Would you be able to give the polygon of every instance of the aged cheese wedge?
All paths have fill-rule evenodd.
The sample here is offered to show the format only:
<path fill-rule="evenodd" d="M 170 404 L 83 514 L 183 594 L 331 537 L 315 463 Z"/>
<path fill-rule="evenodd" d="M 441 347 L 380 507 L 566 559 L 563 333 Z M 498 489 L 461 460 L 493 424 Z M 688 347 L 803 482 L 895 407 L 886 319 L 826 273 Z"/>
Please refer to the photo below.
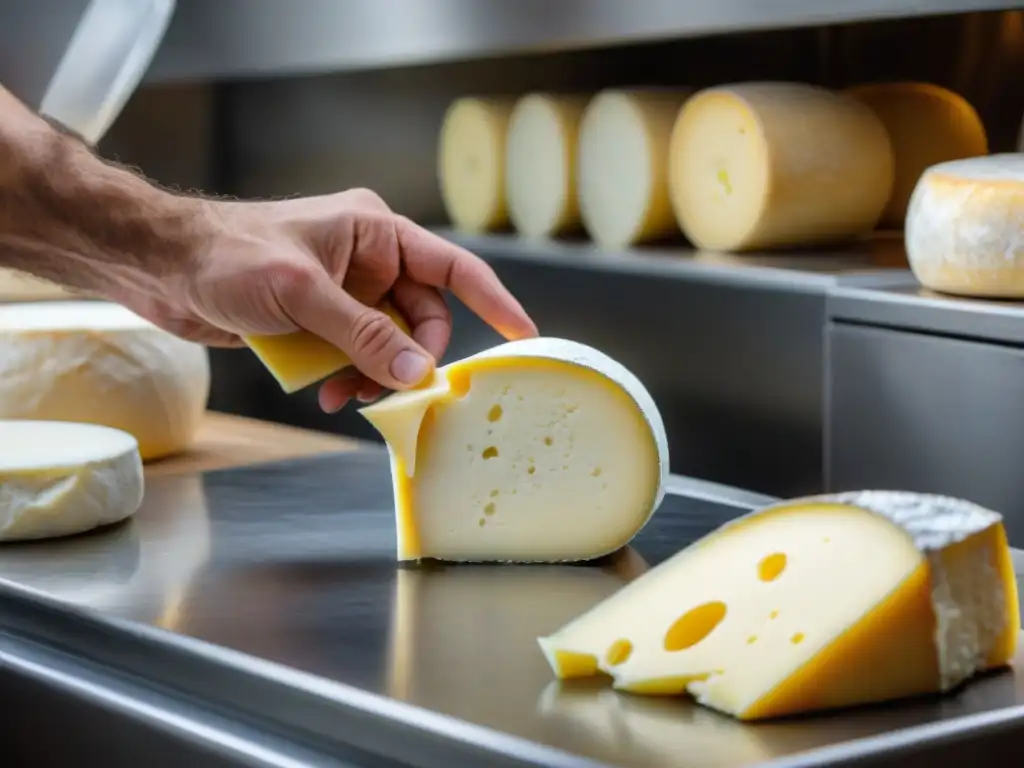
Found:
<path fill-rule="evenodd" d="M 322 338 L 308 331 L 300 330 L 289 334 L 250 336 L 243 339 L 287 394 L 296 392 L 350 366 L 352 362 L 347 354 Z M 403 316 L 390 304 L 384 303 L 380 307 L 405 333 L 409 333 L 409 327 Z"/>
<path fill-rule="evenodd" d="M 510 219 L 518 232 L 526 238 L 546 238 L 578 231 L 581 225 L 577 188 L 577 161 L 579 124 L 588 98 L 577 95 L 538 94 L 527 94 L 515 104 L 510 118 L 506 146 L 506 183 Z"/>
<path fill-rule="evenodd" d="M 514 103 L 513 99 L 464 97 L 455 100 L 446 111 L 440 134 L 438 156 L 438 174 L 443 204 L 454 227 L 461 232 L 480 233 L 507 227 L 508 223 L 505 183 L 505 147 L 509 120 Z"/>
<path fill-rule="evenodd" d="M 205 414 L 210 386 L 210 369 L 206 348 L 168 333 L 120 305 L 98 301 L 56 301 L 19 303 L 0 306 L 0 419 L 52 420 L 93 423 L 127 431 L 137 439 L 143 460 L 157 459 L 189 449 Z"/>
<path fill-rule="evenodd" d="M 911 194 L 923 172 L 930 166 L 943 162 L 988 154 L 988 142 L 986 130 L 977 112 L 967 100 L 951 90 L 927 83 L 913 82 L 893 82 L 859 85 L 846 91 L 871 108 L 886 126 L 893 148 L 895 160 L 895 179 L 892 192 L 880 223 L 884 227 L 902 228 Z"/>
<path fill-rule="evenodd" d="M 1015 580 L 1005 531 L 999 514 L 960 500 L 911 493 L 866 491 L 801 499 L 772 506 L 736 520 L 680 552 L 558 632 L 539 641 L 557 677 L 585 676 L 596 666 L 613 677 L 616 688 L 642 694 L 690 694 L 700 703 L 747 721 L 950 690 L 978 672 L 1006 665 L 1014 655 L 1020 625 Z"/>
<path fill-rule="evenodd" d="M 92 424 L 22 420 L 12 421 L 2 420 L 0 424 L 0 541 L 50 538 L 74 534 L 126 519 L 137 511 L 143 498 L 143 471 L 136 439 L 126 432 Z"/>
<path fill-rule="evenodd" d="M 894 177 L 894 154 L 885 127 L 872 110 L 853 98 L 812 85 L 770 82 L 741 84 L 704 89 L 690 98 L 683 107 L 671 135 L 669 181 L 673 205 L 683 231 L 695 245 L 703 249 L 733 251 L 817 244 L 868 234 L 875 227 L 890 198 Z"/>
<path fill-rule="evenodd" d="M 598 94 L 588 105 L 582 117 L 579 132 L 579 201 L 582 220 L 587 231 L 596 244 L 607 249 L 616 249 L 680 234 L 669 196 L 668 177 L 669 140 L 678 113 L 689 92 L 684 90 L 609 90 Z"/>
<path fill-rule="evenodd" d="M 1024 298 L 1024 240 L 1021 227 L 1021 212 L 1024 208 L 1024 154 L 998 154 L 947 162 L 929 168 L 920 179 L 909 204 L 905 229 L 907 257 L 914 274 L 924 287 L 940 292 L 981 297 Z"/>
<path fill-rule="evenodd" d="M 666 432 L 654 401 L 640 382 L 622 365 L 588 346 L 560 339 L 542 338 L 508 342 L 436 370 L 433 379 L 420 389 L 397 393 L 360 411 L 385 439 L 390 454 L 396 507 L 398 560 L 553 562 L 589 560 L 617 550 L 633 538 L 661 502 L 669 467 Z"/>

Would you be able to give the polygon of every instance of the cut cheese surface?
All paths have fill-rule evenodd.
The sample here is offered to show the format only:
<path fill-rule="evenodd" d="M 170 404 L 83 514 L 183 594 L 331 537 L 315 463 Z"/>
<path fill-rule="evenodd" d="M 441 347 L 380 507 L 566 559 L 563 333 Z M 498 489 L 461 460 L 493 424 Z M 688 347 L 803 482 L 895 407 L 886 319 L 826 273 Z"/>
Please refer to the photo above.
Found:
<path fill-rule="evenodd" d="M 440 133 L 438 153 L 438 174 L 443 204 L 454 227 L 462 232 L 480 233 L 502 228 L 508 225 L 505 183 L 505 147 L 509 120 L 514 103 L 512 99 L 463 97 L 454 101 L 446 112 Z"/>
<path fill-rule="evenodd" d="M 58 422 L 2 420 L 0 424 L 0 541 L 52 538 L 79 533 L 126 519 L 137 511 L 143 499 L 143 473 L 137 440 L 126 432 L 92 424 Z"/>
<path fill-rule="evenodd" d="M 981 671 L 1006 665 L 1014 656 L 1020 623 L 1015 580 L 1005 531 L 999 514 L 956 499 L 907 493 L 867 491 L 801 499 L 772 506 L 740 518 L 698 541 L 540 643 L 557 677 L 579 676 L 585 671 L 576 659 L 591 658 L 619 689 L 651 695 L 690 694 L 700 703 L 747 721 L 950 690 Z"/>
<path fill-rule="evenodd" d="M 704 89 L 690 98 L 683 107 L 674 128 L 670 144 L 669 181 L 673 205 L 682 230 L 697 247 L 709 250 L 737 251 L 818 244 L 865 235 L 874 229 L 890 198 L 894 177 L 894 155 L 884 124 L 870 109 L 851 97 L 812 85 L 770 82 L 741 84 Z"/>
<path fill-rule="evenodd" d="M 984 155 L 988 152 L 987 133 L 979 115 L 970 103 L 957 93 L 939 86 L 916 82 L 862 84 L 846 91 L 872 109 L 886 127 L 893 147 L 895 160 L 895 179 L 891 196 L 879 224 L 886 227 L 902 228 L 911 194 L 923 172 L 930 166 L 947 161 Z"/>
<path fill-rule="evenodd" d="M 1024 154 L 997 154 L 942 163 L 927 170 L 920 179 L 910 201 L 905 230 L 907 256 L 914 274 L 924 287 L 940 292 L 981 297 L 1024 298 L 1024 217 Z"/>
<path fill-rule="evenodd" d="M 203 346 L 178 338 L 119 305 L 100 301 L 57 301 L 19 303 L 0 306 L 0 419 L 21 419 L 94 423 L 126 431 L 138 439 L 140 454 L 147 460 L 179 453 L 190 447 L 205 413 L 210 387 L 210 371 L 207 351 Z"/>
<path fill-rule="evenodd" d="M 416 390 L 397 393 L 360 411 L 385 439 L 390 455 L 395 494 L 398 560 L 556 562 L 594 559 L 619 549 L 633 538 L 661 502 L 669 467 L 666 432 L 654 401 L 636 377 L 615 360 L 585 345 L 560 339 L 543 338 L 509 342 L 438 369 L 432 381 Z"/>
<path fill-rule="evenodd" d="M 680 234 L 669 197 L 668 176 L 669 141 L 674 123 L 689 92 L 666 90 L 609 90 L 598 94 L 588 105 L 582 117 L 579 132 L 579 197 L 582 220 L 589 235 L 599 246 L 608 249 L 622 249 L 634 244 Z"/>
<path fill-rule="evenodd" d="M 245 343 L 256 355 L 286 393 L 292 393 L 318 382 L 352 365 L 350 357 L 331 343 L 305 329 L 287 334 L 251 336 L 244 338 Z M 410 330 L 404 318 L 392 305 L 384 303 L 380 307 L 398 326 L 402 331 L 408 334 Z"/>
<path fill-rule="evenodd" d="M 510 116 L 506 146 L 506 184 L 510 219 L 518 232 L 526 238 L 546 238 L 577 231 L 581 225 L 577 188 L 577 164 L 579 125 L 587 101 L 586 97 L 575 95 L 529 94 L 517 101 Z"/>

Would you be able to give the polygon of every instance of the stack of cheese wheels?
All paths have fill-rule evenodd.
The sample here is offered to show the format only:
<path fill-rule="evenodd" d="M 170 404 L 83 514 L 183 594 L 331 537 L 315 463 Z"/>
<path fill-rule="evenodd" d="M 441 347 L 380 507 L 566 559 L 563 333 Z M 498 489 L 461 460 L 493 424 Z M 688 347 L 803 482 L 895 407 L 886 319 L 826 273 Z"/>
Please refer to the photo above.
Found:
<path fill-rule="evenodd" d="M 811 85 L 788 83 L 747 83 L 706 89 L 692 96 L 682 108 L 671 138 L 669 178 L 672 201 L 682 229 L 696 246 L 710 250 L 739 251 L 818 244 L 864 235 L 873 231 L 891 196 L 894 174 L 893 150 L 885 126 L 872 110 L 852 97 Z"/>
<path fill-rule="evenodd" d="M 96 300 L 16 303 L 0 306 L 0 419 L 19 419 L 91 423 L 119 429 L 135 436 L 143 459 L 154 459 L 181 452 L 190 446 L 205 411 L 210 387 L 210 370 L 206 348 L 169 334 L 120 305 Z"/>
<path fill-rule="evenodd" d="M 509 98 L 480 98 L 466 97 L 455 100 L 446 111 L 440 133 L 438 153 L 438 174 L 443 204 L 454 228 L 465 233 L 482 233 L 507 227 L 508 223 L 505 183 L 505 152 L 507 131 L 514 100 Z"/>
<path fill-rule="evenodd" d="M 903 227 L 910 196 L 923 172 L 930 166 L 948 161 L 984 155 L 988 153 L 988 141 L 985 128 L 977 112 L 969 102 L 957 93 L 935 85 L 916 82 L 866 84 L 851 88 L 847 92 L 871 108 L 883 122 L 888 132 L 895 156 L 895 179 L 891 195 L 880 222 L 880 226 L 898 229 Z"/>
<path fill-rule="evenodd" d="M 553 237 L 572 233 L 580 229 L 581 223 L 577 191 L 577 161 L 579 124 L 588 99 L 580 95 L 560 95 L 533 93 L 523 97 L 514 105 L 509 122 L 506 147 L 506 178 L 509 215 L 513 225 L 522 236 L 533 239 Z"/>
<path fill-rule="evenodd" d="M 918 182 L 909 204 L 905 228 L 905 242 L 908 260 L 916 277 L 926 288 L 947 293 L 978 297 L 1024 298 L 1024 239 L 1021 213 L 1024 209 L 1024 154 L 1013 153 L 963 159 L 936 165 L 928 169 Z"/>
<path fill-rule="evenodd" d="M 589 104 L 582 117 L 579 134 L 578 180 L 580 209 L 584 226 L 597 245 L 607 249 L 621 249 L 639 243 L 677 235 L 679 231 L 669 197 L 668 176 L 669 143 L 673 125 L 689 91 L 653 90 L 610 90 L 599 93 Z"/>

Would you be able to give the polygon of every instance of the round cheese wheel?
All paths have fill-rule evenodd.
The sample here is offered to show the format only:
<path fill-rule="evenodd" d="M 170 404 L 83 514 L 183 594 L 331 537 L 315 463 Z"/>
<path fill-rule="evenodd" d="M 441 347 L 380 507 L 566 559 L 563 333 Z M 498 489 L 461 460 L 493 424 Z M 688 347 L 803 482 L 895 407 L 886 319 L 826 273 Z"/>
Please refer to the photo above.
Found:
<path fill-rule="evenodd" d="M 438 174 L 443 204 L 453 225 L 457 230 L 469 233 L 479 233 L 500 229 L 508 225 L 505 185 L 505 145 L 509 119 L 514 102 L 510 99 L 466 98 L 456 99 L 446 111 L 440 133 L 438 153 Z"/>
<path fill-rule="evenodd" d="M 506 175 L 509 216 L 516 230 L 526 238 L 547 238 L 579 231 L 581 224 L 577 192 L 577 161 L 579 124 L 587 102 L 585 97 L 569 95 L 530 94 L 517 101 L 510 118 L 506 147 Z"/>
<path fill-rule="evenodd" d="M 893 151 L 885 127 L 871 110 L 853 98 L 816 86 L 791 83 L 749 83 L 707 89 L 692 96 L 682 108 L 671 137 L 669 178 L 673 205 L 684 233 L 701 249 L 733 251 L 820 244 L 868 234 L 875 226 L 891 195 L 894 173 Z"/>
<path fill-rule="evenodd" d="M 947 162 L 932 167 L 923 174 L 911 196 L 905 226 L 905 240 L 907 255 L 912 271 L 924 287 L 941 292 L 980 297 L 1024 298 L 1024 242 L 1021 213 L 1024 209 L 1024 154 L 997 154 Z"/>
<path fill-rule="evenodd" d="M 596 244 L 606 249 L 617 249 L 678 234 L 679 230 L 669 196 L 668 179 L 668 152 L 672 128 L 688 91 L 626 91 L 610 90 L 598 94 L 586 108 L 580 124 L 578 165 L 579 201 L 583 225 Z"/>
<path fill-rule="evenodd" d="M 124 520 L 137 511 L 143 499 L 143 470 L 137 442 L 129 433 L 92 424 L 24 420 L 20 421 L 0 421 L 0 530 L 0 541 L 40 539 L 71 535 Z"/>
<path fill-rule="evenodd" d="M 96 301 L 25 302 L 0 306 L 0 419 L 25 419 L 84 422 L 122 429 L 137 438 L 143 459 L 156 459 L 188 449 L 205 413 L 210 386 L 210 370 L 206 348 L 169 334 L 118 304 Z"/>
<path fill-rule="evenodd" d="M 985 128 L 977 112 L 969 102 L 957 93 L 935 85 L 915 82 L 862 84 L 846 91 L 872 109 L 886 127 L 893 147 L 895 160 L 895 178 L 893 190 L 880 222 L 885 227 L 902 228 L 911 194 L 920 176 L 928 167 L 946 161 L 983 155 L 988 153 L 988 141 Z"/>

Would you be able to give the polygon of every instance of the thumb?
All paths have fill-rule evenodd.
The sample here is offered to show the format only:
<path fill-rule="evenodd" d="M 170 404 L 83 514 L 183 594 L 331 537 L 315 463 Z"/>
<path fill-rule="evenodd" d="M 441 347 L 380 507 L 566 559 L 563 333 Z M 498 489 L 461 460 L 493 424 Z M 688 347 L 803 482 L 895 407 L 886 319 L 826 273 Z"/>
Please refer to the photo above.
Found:
<path fill-rule="evenodd" d="M 332 280 L 325 270 L 316 270 L 311 278 L 312 282 L 305 291 L 289 292 L 279 298 L 283 308 L 296 324 L 324 339 L 347 354 L 362 373 L 387 388 L 397 390 L 409 389 L 422 382 L 434 369 L 435 361 L 431 355 L 398 327 L 390 317 L 380 310 L 368 307 L 355 299 Z"/>

